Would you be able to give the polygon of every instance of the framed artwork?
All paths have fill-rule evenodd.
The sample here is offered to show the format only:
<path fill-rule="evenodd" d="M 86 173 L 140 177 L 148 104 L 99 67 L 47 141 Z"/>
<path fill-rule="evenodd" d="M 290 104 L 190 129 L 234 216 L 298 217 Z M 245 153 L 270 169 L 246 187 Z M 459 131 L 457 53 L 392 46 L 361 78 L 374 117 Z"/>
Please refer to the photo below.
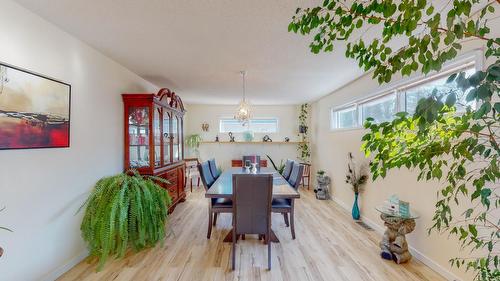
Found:
<path fill-rule="evenodd" d="M 70 115 L 71 85 L 37 74 L 5 64 L 0 63 L 0 149 L 58 148 L 63 147 L 69 147 L 70 139 Z"/>

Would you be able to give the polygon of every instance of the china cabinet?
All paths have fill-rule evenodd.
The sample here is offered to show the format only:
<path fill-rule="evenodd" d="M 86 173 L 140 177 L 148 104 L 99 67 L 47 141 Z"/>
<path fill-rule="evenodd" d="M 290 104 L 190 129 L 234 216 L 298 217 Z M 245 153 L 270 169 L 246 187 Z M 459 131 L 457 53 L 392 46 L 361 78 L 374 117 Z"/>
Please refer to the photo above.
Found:
<path fill-rule="evenodd" d="M 182 101 L 175 93 L 164 87 L 157 93 L 128 93 L 122 94 L 124 105 L 124 147 L 125 151 L 124 164 L 125 170 L 135 169 L 144 175 L 152 175 L 161 177 L 169 181 L 169 184 L 159 184 L 167 189 L 172 199 L 172 204 L 169 209 L 170 213 L 178 203 L 184 201 L 186 196 L 184 188 L 185 173 L 184 156 L 183 119 L 185 111 Z"/>

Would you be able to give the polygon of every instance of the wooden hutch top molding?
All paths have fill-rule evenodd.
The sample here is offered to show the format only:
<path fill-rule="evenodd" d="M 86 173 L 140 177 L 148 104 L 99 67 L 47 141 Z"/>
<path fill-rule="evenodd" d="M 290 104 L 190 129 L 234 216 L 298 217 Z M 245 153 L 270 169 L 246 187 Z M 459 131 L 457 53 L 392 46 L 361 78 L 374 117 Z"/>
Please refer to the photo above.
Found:
<path fill-rule="evenodd" d="M 181 98 L 174 92 L 167 88 L 162 88 L 156 93 L 125 93 L 121 95 L 128 100 L 139 99 L 143 100 L 146 98 L 156 102 L 162 105 L 162 106 L 169 107 L 183 113 L 186 112 Z"/>

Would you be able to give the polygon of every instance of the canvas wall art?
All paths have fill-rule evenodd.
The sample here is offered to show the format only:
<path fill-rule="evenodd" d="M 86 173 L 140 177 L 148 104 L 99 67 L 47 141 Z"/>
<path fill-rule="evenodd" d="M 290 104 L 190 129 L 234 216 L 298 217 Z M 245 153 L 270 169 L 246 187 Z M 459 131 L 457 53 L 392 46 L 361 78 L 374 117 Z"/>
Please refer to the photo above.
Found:
<path fill-rule="evenodd" d="M 0 63 L 0 149 L 56 148 L 61 147 L 69 147 L 70 135 L 70 113 L 71 85 L 11 66 Z"/>

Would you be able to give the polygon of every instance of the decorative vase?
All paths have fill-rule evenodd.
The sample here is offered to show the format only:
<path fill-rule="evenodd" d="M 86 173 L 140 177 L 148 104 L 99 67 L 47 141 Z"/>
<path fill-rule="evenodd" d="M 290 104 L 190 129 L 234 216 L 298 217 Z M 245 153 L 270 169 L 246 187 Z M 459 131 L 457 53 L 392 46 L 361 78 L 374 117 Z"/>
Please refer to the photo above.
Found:
<path fill-rule="evenodd" d="M 253 141 L 254 137 L 254 135 L 253 131 L 245 131 L 243 134 L 244 141 L 249 142 Z"/>
<path fill-rule="evenodd" d="M 360 218 L 360 211 L 358 205 L 358 197 L 359 193 L 356 192 L 355 194 L 355 198 L 354 203 L 352 209 L 352 218 L 355 220 L 359 220 Z"/>

